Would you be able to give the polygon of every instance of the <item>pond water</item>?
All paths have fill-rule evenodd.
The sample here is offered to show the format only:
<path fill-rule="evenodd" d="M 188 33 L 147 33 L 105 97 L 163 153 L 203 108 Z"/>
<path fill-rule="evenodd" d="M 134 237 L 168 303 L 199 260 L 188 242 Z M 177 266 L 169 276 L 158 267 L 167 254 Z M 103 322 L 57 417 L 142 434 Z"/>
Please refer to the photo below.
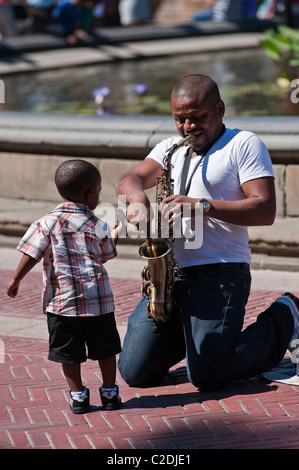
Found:
<path fill-rule="evenodd" d="M 299 115 L 299 104 L 293 104 L 290 99 L 292 89 L 288 87 L 282 89 L 277 86 L 276 80 L 279 75 L 278 65 L 267 57 L 263 50 L 240 51 L 203 54 L 120 62 L 32 73 L 22 73 L 4 77 L 5 89 L 5 103 L 1 109 L 13 111 L 60 113 L 101 114 L 106 113 L 123 115 L 128 114 L 165 115 L 170 113 L 169 102 L 169 94 L 175 83 L 183 76 L 190 73 L 202 73 L 213 77 L 217 82 L 226 105 L 226 115 Z M 105 87 L 108 94 L 101 103 L 95 103 L 94 90 Z M 146 92 L 142 97 L 136 93 L 135 87 L 139 84 L 146 84 Z"/>

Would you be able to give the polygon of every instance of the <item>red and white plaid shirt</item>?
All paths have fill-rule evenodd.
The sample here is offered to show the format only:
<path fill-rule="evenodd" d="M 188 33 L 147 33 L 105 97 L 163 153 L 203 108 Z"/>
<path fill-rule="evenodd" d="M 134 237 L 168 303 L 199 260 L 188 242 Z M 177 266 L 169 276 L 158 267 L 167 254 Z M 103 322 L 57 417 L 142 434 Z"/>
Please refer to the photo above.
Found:
<path fill-rule="evenodd" d="M 21 252 L 30 256 L 38 261 L 43 260 L 43 308 L 44 312 L 67 316 L 97 316 L 114 311 L 114 302 L 107 272 L 103 264 L 108 260 L 114 258 L 117 254 L 114 242 L 111 238 L 108 225 L 96 217 L 92 211 L 85 205 L 71 202 L 66 202 L 58 205 L 55 209 L 32 224 L 20 242 L 17 248 Z"/>

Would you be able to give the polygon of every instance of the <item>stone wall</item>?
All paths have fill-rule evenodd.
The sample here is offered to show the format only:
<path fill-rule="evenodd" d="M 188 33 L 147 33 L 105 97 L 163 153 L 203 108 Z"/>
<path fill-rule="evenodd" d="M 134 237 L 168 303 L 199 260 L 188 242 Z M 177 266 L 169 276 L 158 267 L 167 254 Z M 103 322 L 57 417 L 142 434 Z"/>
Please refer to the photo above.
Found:
<path fill-rule="evenodd" d="M 66 158 L 82 158 L 91 160 L 99 169 L 103 178 L 102 201 L 117 204 L 115 185 L 119 178 L 139 160 L 143 159 L 159 140 L 175 134 L 176 130 L 172 118 L 164 117 L 126 117 L 106 116 L 102 118 L 81 116 L 37 116 L 24 113 L 5 113 L 0 118 L 0 192 L 0 197 L 31 200 L 52 201 L 59 200 L 53 179 L 56 168 Z M 226 118 L 227 127 L 246 129 L 257 133 L 268 147 L 274 168 L 277 199 L 277 216 L 282 217 L 299 217 L 299 133 L 299 118 Z"/>
<path fill-rule="evenodd" d="M 53 180 L 56 168 L 67 158 L 76 158 L 79 156 L 48 155 L 28 153 L 8 152 L 0 152 L 0 197 L 32 200 L 51 201 L 56 202 L 60 200 Z M 274 163 L 273 166 L 275 175 L 275 179 L 277 202 L 277 215 L 280 217 L 299 217 L 299 187 L 298 183 L 299 179 L 299 165 L 279 164 Z M 117 205 L 117 199 L 115 193 L 115 185 L 121 176 L 133 166 L 138 160 L 134 159 L 112 158 L 104 158 L 88 157 L 82 155 L 83 158 L 92 162 L 100 171 L 103 179 L 102 200 Z"/>
<path fill-rule="evenodd" d="M 102 118 L 82 116 L 59 116 L 35 115 L 23 113 L 3 113 L 0 117 L 0 237 L 11 236 L 20 237 L 32 222 L 49 210 L 60 200 L 54 182 L 54 176 L 57 166 L 67 158 L 84 158 L 95 164 L 99 169 L 103 178 L 101 201 L 109 204 L 108 213 L 112 215 L 112 219 L 107 218 L 102 206 L 98 208 L 97 216 L 104 218 L 109 224 L 114 224 L 118 203 L 115 192 L 115 185 L 119 178 L 138 161 L 144 158 L 152 147 L 162 139 L 174 135 L 176 131 L 172 118 L 162 117 L 126 117 L 106 116 Z M 299 178 L 299 118 L 268 117 L 270 118 L 230 118 L 225 120 L 227 127 L 251 130 L 259 135 L 268 147 L 274 168 L 277 199 L 277 216 L 273 226 L 249 227 L 250 247 L 252 252 L 262 257 L 255 261 L 255 266 L 265 268 L 274 264 L 268 258 L 279 257 L 277 267 L 281 266 L 283 256 L 285 266 L 287 256 L 289 269 L 298 270 L 299 244 L 298 232 L 299 226 L 298 182 Z M 151 201 L 155 201 L 155 189 L 148 192 Z"/>

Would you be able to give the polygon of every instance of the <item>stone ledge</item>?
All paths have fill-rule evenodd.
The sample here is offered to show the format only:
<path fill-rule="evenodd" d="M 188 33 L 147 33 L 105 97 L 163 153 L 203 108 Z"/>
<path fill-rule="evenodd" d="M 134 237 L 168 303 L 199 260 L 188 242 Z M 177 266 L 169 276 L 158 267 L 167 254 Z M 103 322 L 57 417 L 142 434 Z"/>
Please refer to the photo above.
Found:
<path fill-rule="evenodd" d="M 94 157 L 133 158 L 141 159 L 161 140 L 177 133 L 172 117 L 154 116 L 102 116 L 54 115 L 11 112 L 0 113 L 0 150 L 10 152 L 69 155 L 73 156 L 82 155 Z M 267 146 L 274 163 L 299 163 L 299 117 L 282 117 L 251 117 L 225 118 L 225 124 L 229 127 L 249 130 L 258 134 Z"/>
<path fill-rule="evenodd" d="M 284 217 L 282 218 L 277 218 L 272 226 L 249 227 L 250 249 L 255 253 L 262 253 L 271 256 L 291 256 L 299 257 L 299 217 Z M 298 267 L 299 269 L 299 262 Z"/>
<path fill-rule="evenodd" d="M 143 41 L 154 41 L 166 39 L 177 39 L 197 37 L 216 35 L 215 36 L 248 32 L 260 32 L 269 27 L 276 26 L 275 22 L 267 20 L 254 20 L 240 23 L 225 21 L 216 23 L 212 21 L 196 22 L 185 24 L 162 25 L 150 24 L 128 28 L 122 27 L 104 27 L 96 29 L 85 40 L 74 46 L 70 46 L 65 38 L 54 34 L 39 34 L 25 35 L 21 37 L 21 42 L 19 36 L 7 38 L 3 39 L 0 44 L 0 56 L 15 55 L 30 52 L 35 52 L 62 49 L 66 49 L 104 45 L 121 45 L 126 42 L 131 43 Z"/>

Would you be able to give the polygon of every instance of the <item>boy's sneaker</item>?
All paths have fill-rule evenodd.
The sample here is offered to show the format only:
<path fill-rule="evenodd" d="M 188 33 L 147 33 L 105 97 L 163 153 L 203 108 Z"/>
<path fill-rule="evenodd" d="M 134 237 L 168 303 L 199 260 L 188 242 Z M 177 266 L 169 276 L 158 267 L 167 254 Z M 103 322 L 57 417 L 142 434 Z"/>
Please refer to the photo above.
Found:
<path fill-rule="evenodd" d="M 82 392 L 74 392 L 70 391 L 70 407 L 71 411 L 75 414 L 80 414 L 87 413 L 90 409 L 89 393 L 89 389 L 85 388 L 86 389 Z"/>
<path fill-rule="evenodd" d="M 119 395 L 119 390 L 117 385 L 116 384 L 115 389 L 105 389 L 101 386 L 99 390 L 100 394 L 102 403 L 104 410 L 115 410 L 120 408 L 121 406 L 121 399 Z"/>

